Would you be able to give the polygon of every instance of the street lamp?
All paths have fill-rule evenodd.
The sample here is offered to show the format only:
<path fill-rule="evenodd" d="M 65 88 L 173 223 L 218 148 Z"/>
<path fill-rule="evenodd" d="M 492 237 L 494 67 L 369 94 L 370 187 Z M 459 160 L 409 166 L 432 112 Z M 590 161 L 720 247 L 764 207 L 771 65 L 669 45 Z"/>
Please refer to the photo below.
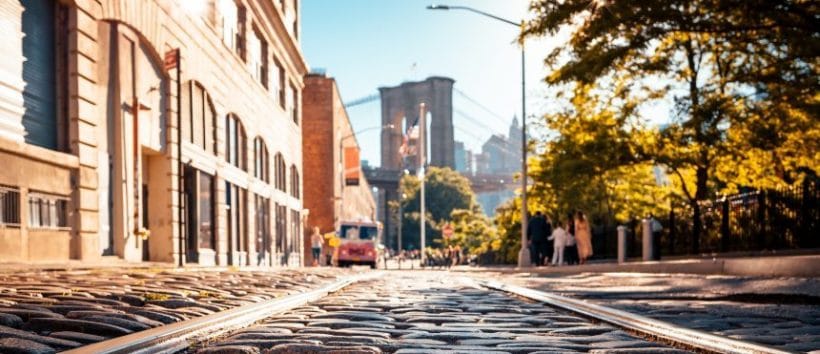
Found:
<path fill-rule="evenodd" d="M 521 150 L 522 158 L 521 177 L 522 199 L 521 232 L 521 248 L 518 255 L 518 267 L 530 266 L 530 252 L 527 246 L 527 235 L 526 231 L 528 222 L 527 203 L 527 151 L 526 118 L 525 69 L 525 52 L 524 43 L 522 39 L 521 43 L 521 89 L 522 95 L 521 99 L 522 107 L 522 143 Z M 428 5 L 427 10 L 464 10 L 485 16 L 504 23 L 518 27 L 521 31 L 523 27 L 523 21 L 518 23 L 466 6 Z"/>

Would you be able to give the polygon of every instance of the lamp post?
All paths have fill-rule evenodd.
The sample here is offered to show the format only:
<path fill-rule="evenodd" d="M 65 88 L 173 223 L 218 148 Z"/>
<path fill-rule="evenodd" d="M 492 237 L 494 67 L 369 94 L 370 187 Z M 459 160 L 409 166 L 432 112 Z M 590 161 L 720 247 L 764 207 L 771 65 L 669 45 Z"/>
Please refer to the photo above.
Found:
<path fill-rule="evenodd" d="M 522 126 L 522 138 L 521 153 L 522 157 L 521 174 L 522 203 L 521 228 L 521 248 L 518 255 L 518 267 L 530 266 L 530 252 L 527 246 L 527 225 L 528 221 L 527 202 L 527 151 L 526 118 L 525 69 L 525 52 L 524 43 L 522 39 L 521 43 L 521 82 Z M 522 29 L 524 22 L 518 23 L 466 6 L 428 5 L 427 10 L 463 10 L 472 12 Z"/>

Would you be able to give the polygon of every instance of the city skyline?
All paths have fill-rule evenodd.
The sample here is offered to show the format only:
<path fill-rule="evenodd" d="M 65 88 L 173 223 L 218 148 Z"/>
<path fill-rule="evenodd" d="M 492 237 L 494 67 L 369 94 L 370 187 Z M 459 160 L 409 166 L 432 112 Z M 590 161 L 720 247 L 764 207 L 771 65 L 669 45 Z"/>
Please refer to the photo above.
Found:
<path fill-rule="evenodd" d="M 320 1 L 303 1 L 303 49 L 311 69 L 321 69 L 337 80 L 344 101 L 349 102 L 378 93 L 378 87 L 395 86 L 407 81 L 419 81 L 431 76 L 444 76 L 454 79 L 453 114 L 456 141 L 463 141 L 466 149 L 478 152 L 492 134 L 506 133 L 514 117 L 521 117 L 521 77 L 520 48 L 515 42 L 518 32 L 516 28 L 462 11 L 430 11 L 425 7 L 437 1 L 421 0 L 391 2 L 358 0 L 335 3 Z M 528 114 L 539 115 L 545 111 L 543 76 L 547 75 L 541 62 L 555 39 L 527 40 L 527 86 Z M 505 2 L 480 0 L 468 4 L 514 21 L 528 17 L 528 1 L 520 0 Z M 380 106 L 377 101 L 349 108 L 348 113 L 356 131 L 380 125 Z M 361 133 L 362 156 L 372 167 L 380 164 L 380 145 L 378 129 Z M 357 13 L 365 12 L 377 14 L 366 21 L 357 21 L 354 16 L 339 16 L 340 13 Z"/>

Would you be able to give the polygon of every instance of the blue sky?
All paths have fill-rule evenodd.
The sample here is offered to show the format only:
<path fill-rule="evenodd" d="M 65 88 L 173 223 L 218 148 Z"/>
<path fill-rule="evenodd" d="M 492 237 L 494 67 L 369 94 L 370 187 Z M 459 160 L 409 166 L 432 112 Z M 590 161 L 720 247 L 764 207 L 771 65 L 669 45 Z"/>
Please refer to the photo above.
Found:
<path fill-rule="evenodd" d="M 431 3 L 470 6 L 516 22 L 528 16 L 526 0 L 476 0 L 455 2 L 418 0 L 302 0 L 302 48 L 310 68 L 320 68 L 336 79 L 343 99 L 347 102 L 378 93 L 379 86 L 395 86 L 404 81 L 422 80 L 433 75 L 451 77 L 456 81 L 455 87 L 486 108 L 482 108 L 454 92 L 454 118 L 456 140 L 465 142 L 468 148 L 480 151 L 480 145 L 493 133 L 506 133 L 513 116 L 521 114 L 521 77 L 520 50 L 515 40 L 518 28 L 466 11 L 432 11 L 424 8 Z M 541 116 L 550 102 L 544 99 L 546 87 L 541 80 L 546 75 L 541 62 L 547 52 L 557 41 L 550 39 L 527 40 L 527 83 L 528 115 Z M 377 101 L 348 109 L 355 131 L 381 125 L 380 105 Z M 370 130 L 358 136 L 362 151 L 362 158 L 374 165 L 379 165 L 379 130 Z"/>

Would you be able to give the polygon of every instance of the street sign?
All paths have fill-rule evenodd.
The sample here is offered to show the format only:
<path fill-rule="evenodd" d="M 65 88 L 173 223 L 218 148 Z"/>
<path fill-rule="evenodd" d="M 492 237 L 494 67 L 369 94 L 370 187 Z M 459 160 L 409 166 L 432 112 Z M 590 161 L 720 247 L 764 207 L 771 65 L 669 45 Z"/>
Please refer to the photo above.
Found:
<path fill-rule="evenodd" d="M 448 238 L 452 236 L 454 231 L 452 226 L 448 223 L 449 224 L 445 224 L 442 229 L 442 235 L 446 238 Z"/>
<path fill-rule="evenodd" d="M 179 55 L 180 51 L 178 47 L 169 51 L 165 53 L 164 60 L 164 66 L 165 70 L 169 70 L 174 68 L 178 66 L 179 60 Z"/>

